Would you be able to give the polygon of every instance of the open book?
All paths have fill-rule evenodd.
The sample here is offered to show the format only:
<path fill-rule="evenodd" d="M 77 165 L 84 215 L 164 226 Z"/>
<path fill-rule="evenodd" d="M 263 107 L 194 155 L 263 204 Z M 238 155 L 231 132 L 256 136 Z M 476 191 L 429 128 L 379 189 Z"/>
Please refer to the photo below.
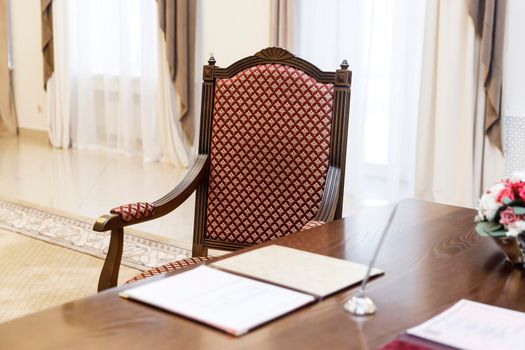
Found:
<path fill-rule="evenodd" d="M 220 329 L 228 333 L 239 336 L 256 327 L 358 282 L 364 277 L 366 266 L 342 260 L 275 245 L 271 245 L 228 258 L 208 266 L 203 266 L 147 284 L 125 290 L 120 296 L 149 304 Z M 374 269 L 373 274 L 379 274 L 380 270 Z M 234 273 L 220 270 L 226 269 Z"/>
<path fill-rule="evenodd" d="M 242 277 L 205 266 L 201 266 L 192 270 L 169 277 L 159 281 L 126 290 L 120 296 L 140 301 L 215 327 L 231 334 L 239 336 L 253 328 L 316 300 L 313 296 Z"/>

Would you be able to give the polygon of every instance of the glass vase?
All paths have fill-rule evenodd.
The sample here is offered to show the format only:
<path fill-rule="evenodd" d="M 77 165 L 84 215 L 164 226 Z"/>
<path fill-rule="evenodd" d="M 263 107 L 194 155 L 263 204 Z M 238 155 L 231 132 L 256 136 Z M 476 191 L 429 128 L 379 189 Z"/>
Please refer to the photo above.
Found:
<path fill-rule="evenodd" d="M 525 268 L 525 234 L 520 234 L 516 237 L 510 236 L 492 237 L 498 246 L 500 246 L 504 253 L 507 261 L 511 263 L 514 267 L 521 268 Z"/>

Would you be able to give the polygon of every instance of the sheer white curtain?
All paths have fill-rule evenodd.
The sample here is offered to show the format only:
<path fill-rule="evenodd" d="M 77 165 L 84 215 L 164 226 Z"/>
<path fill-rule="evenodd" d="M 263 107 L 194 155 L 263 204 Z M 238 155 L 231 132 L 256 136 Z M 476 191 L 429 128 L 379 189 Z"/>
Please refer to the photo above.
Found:
<path fill-rule="evenodd" d="M 289 49 L 325 70 L 334 70 L 343 58 L 347 58 L 353 73 L 352 95 L 350 110 L 349 143 L 345 191 L 349 196 L 344 204 L 347 209 L 355 204 L 371 205 L 395 200 L 413 195 L 414 184 L 415 150 L 425 10 L 425 1 L 417 0 L 366 0 L 301 0 L 289 2 Z"/>
<path fill-rule="evenodd" d="M 70 90 L 69 59 L 69 27 L 68 4 L 67 0 L 55 0 L 52 5 L 53 17 L 54 60 L 56 68 L 46 84 L 47 97 L 48 101 L 48 126 L 49 140 L 54 147 L 63 148 L 68 148 L 71 144 L 71 138 L 70 127 L 71 123 Z"/>
<path fill-rule="evenodd" d="M 184 147 L 176 125 L 172 125 L 177 113 L 176 100 L 166 83 L 167 68 L 163 61 L 161 39 L 158 24 L 156 1 L 150 0 L 55 0 L 53 4 L 55 31 L 55 54 L 57 58 L 55 73 L 49 84 L 51 139 L 56 147 L 72 146 L 81 149 L 100 149 L 132 155 L 142 155 L 145 162 L 155 161 L 166 158 L 176 165 L 188 166 L 188 154 Z"/>

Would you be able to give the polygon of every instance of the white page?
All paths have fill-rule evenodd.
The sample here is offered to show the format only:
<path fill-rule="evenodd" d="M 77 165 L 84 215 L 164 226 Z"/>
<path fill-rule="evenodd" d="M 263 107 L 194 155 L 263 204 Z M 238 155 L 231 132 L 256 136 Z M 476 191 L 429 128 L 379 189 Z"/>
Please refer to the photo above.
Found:
<path fill-rule="evenodd" d="M 137 300 L 202 322 L 213 326 L 235 335 L 241 335 L 253 328 L 302 306 L 315 300 L 313 296 L 297 292 L 235 275 L 205 266 L 201 266 L 192 270 L 185 272 L 154 282 L 130 289 L 119 294 L 123 297 Z"/>
<path fill-rule="evenodd" d="M 475 302 L 463 299 L 442 313 L 418 326 L 407 330 L 407 333 L 442 344 L 463 349 L 477 350 L 482 349 L 501 350 L 525 349 L 525 313 Z"/>
<path fill-rule="evenodd" d="M 368 267 L 364 265 L 344 260 L 277 245 L 270 245 L 215 262 L 210 265 L 226 270 L 278 284 L 321 297 L 331 294 L 344 288 L 362 281 Z M 380 269 L 373 268 L 371 272 L 371 276 L 383 273 Z"/>

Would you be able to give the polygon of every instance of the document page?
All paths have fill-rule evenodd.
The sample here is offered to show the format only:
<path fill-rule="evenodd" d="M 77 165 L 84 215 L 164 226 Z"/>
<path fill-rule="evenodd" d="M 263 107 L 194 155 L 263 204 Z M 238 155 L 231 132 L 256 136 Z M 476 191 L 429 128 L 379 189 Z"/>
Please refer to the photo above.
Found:
<path fill-rule="evenodd" d="M 408 334 L 457 348 L 474 350 L 483 349 L 506 349 L 510 350 L 525 349 L 525 313 L 475 302 L 463 299 L 442 313 L 418 326 L 407 330 Z"/>
<path fill-rule="evenodd" d="M 324 297 L 361 281 L 365 275 L 368 266 L 344 260 L 304 251 L 277 245 L 270 245 L 212 263 L 211 265 L 219 268 L 291 288 L 321 297 Z M 384 273 L 380 270 L 375 268 L 371 272 L 371 276 Z"/>
<path fill-rule="evenodd" d="M 126 290 L 119 295 L 122 297 L 137 300 L 190 318 L 215 327 L 234 335 L 241 335 L 255 327 L 294 310 L 315 300 L 313 296 L 242 277 L 205 266 L 201 266 L 192 270 L 185 272 L 154 282 Z"/>

